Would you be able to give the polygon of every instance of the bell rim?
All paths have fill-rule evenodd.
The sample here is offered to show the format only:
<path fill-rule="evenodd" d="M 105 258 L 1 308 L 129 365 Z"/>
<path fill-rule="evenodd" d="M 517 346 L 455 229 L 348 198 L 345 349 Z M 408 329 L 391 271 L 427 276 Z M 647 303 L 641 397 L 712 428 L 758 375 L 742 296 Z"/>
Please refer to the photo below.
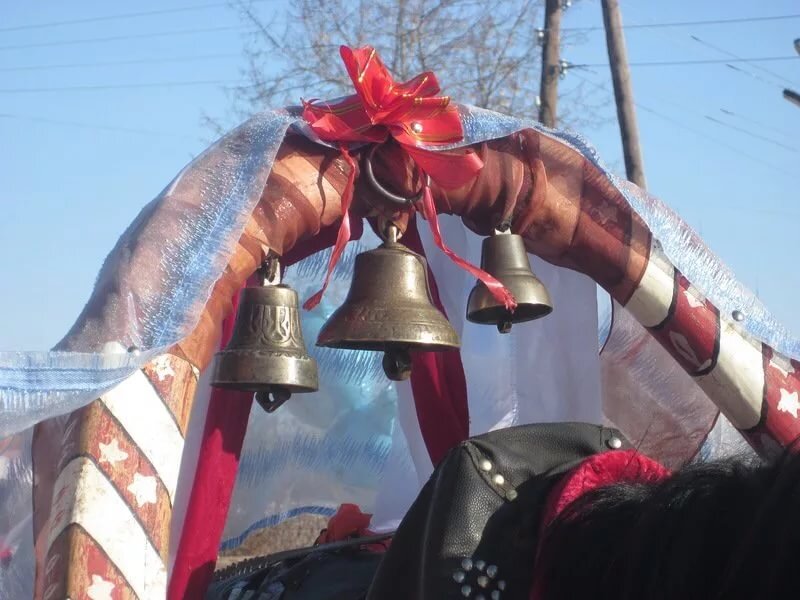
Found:
<path fill-rule="evenodd" d="M 283 388 L 294 394 L 311 393 L 319 391 L 319 383 L 314 387 L 307 385 L 286 384 L 280 383 L 258 384 L 247 382 L 214 382 L 213 387 L 221 389 L 244 392 L 250 392 L 255 393 L 269 390 L 271 388 Z"/>
<path fill-rule="evenodd" d="M 410 340 L 400 340 L 394 339 L 390 341 L 373 340 L 355 341 L 348 342 L 342 339 L 331 339 L 323 341 L 317 340 L 316 346 L 322 348 L 356 351 L 386 352 L 391 350 L 404 349 L 412 351 L 422 351 L 441 352 L 460 349 L 460 341 L 457 340 L 451 343 L 446 343 L 428 344 Z"/>
<path fill-rule="evenodd" d="M 381 246 L 359 254 L 355 260 L 354 273 L 346 299 L 328 318 L 317 335 L 316 347 L 360 351 L 383 352 L 394 349 L 404 349 L 440 352 L 461 348 L 459 336 L 445 316 L 433 303 L 427 272 L 427 260 L 400 242 L 385 240 Z M 399 268 L 400 285 L 396 288 L 387 287 L 388 277 L 381 278 L 383 285 L 378 285 L 364 273 L 375 274 L 369 269 L 382 269 Z M 409 282 L 409 277 L 413 278 L 413 286 Z"/>
<path fill-rule="evenodd" d="M 242 349 L 238 349 L 224 350 L 216 354 L 211 382 L 212 387 L 253 393 L 275 387 L 282 387 L 293 393 L 307 393 L 319 391 L 319 372 L 317 362 L 314 358 L 306 354 L 302 355 L 279 351 Z M 237 355 L 249 355 L 257 355 L 261 358 L 271 357 L 278 357 L 289 360 L 292 365 L 282 376 L 274 376 L 270 382 L 257 377 L 263 365 L 252 365 L 246 370 L 237 359 Z M 226 375 L 224 379 L 219 378 L 222 374 Z"/>
<path fill-rule="evenodd" d="M 220 351 L 215 354 L 216 359 L 221 361 L 224 356 L 236 354 L 257 355 L 266 355 L 290 358 L 300 361 L 314 361 L 313 357 L 301 351 L 294 352 L 290 350 L 276 349 L 268 349 L 251 346 L 241 346 L 236 348 L 226 349 Z"/>
<path fill-rule="evenodd" d="M 504 308 L 496 306 L 485 307 L 469 311 L 466 315 L 466 319 L 472 323 L 490 325 L 497 324 L 507 320 L 516 324 L 529 322 L 537 320 L 547 316 L 553 312 L 553 306 L 545 304 L 538 304 L 541 309 L 533 312 L 524 310 L 520 310 L 520 307 L 512 313 Z"/>
<path fill-rule="evenodd" d="M 416 327 L 427 332 L 429 339 L 425 340 L 417 335 L 399 334 L 387 331 L 388 324 L 378 321 L 366 322 L 356 318 L 348 311 L 337 316 L 338 311 L 333 314 L 318 333 L 316 347 L 383 352 L 391 349 L 404 348 L 415 350 L 443 351 L 461 348 L 460 338 L 447 319 L 440 312 L 436 321 L 405 321 L 401 324 L 405 327 Z M 337 325 L 329 326 L 330 322 Z"/>

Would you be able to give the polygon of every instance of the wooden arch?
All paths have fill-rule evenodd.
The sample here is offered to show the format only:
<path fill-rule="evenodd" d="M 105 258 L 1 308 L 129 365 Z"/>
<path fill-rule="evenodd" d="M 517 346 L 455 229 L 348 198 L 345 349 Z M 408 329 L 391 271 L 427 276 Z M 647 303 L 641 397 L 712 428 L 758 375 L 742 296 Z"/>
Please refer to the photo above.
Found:
<path fill-rule="evenodd" d="M 282 256 L 304 256 L 330 245 L 341 217 L 341 197 L 350 169 L 337 151 L 313 143 L 298 135 L 289 135 L 281 147 L 265 189 L 224 272 L 220 276 L 193 332 L 114 390 L 70 416 L 37 425 L 34 440 L 34 531 L 36 542 L 36 600 L 71 598 L 162 599 L 194 598 L 209 580 L 221 533 L 236 471 L 236 439 L 215 440 L 223 456 L 205 489 L 196 481 L 202 493 L 215 494 L 219 514 L 207 516 L 205 532 L 184 532 L 179 560 L 169 585 L 170 528 L 178 471 L 199 374 L 209 365 L 234 298 L 270 248 Z M 734 321 L 696 293 L 687 279 L 668 261 L 650 231 L 603 172 L 574 150 L 535 130 L 527 130 L 471 147 L 484 160 L 484 168 L 475 180 L 454 192 L 433 188 L 438 211 L 459 215 L 473 231 L 486 234 L 501 220 L 511 219 L 513 232 L 523 235 L 528 250 L 553 263 L 588 275 L 623 305 L 662 344 L 760 453 L 789 446 L 798 436 L 799 380 L 797 363 L 747 335 Z M 402 193 L 413 193 L 413 169 L 391 145 L 377 152 L 376 175 Z M 354 216 L 392 215 L 393 209 L 372 196 L 357 176 Z M 227 420 L 246 423 L 249 403 L 228 412 Z"/>

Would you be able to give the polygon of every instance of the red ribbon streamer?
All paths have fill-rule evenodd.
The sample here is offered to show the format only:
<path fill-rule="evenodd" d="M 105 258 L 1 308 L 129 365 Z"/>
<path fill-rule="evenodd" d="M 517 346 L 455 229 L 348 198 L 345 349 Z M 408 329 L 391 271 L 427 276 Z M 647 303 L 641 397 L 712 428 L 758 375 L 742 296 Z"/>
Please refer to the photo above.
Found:
<path fill-rule="evenodd" d="M 425 72 L 404 83 L 395 82 L 373 47 L 354 49 L 342 45 L 340 53 L 357 93 L 335 102 L 304 101 L 303 117 L 320 139 L 342 143 L 351 142 L 382 143 L 392 136 L 409 155 L 421 170 L 444 189 L 455 189 L 472 180 L 483 167 L 480 157 L 472 151 L 445 154 L 421 148 L 421 144 L 442 146 L 463 140 L 463 129 L 458 111 L 447 96 L 436 96 L 440 90 L 437 78 L 432 72 Z M 492 276 L 458 256 L 444 244 L 438 225 L 438 219 L 429 186 L 425 184 L 424 214 L 430 225 L 437 245 L 451 260 L 487 285 L 494 297 L 513 312 L 517 304 L 510 292 Z M 351 171 L 342 199 L 343 218 L 322 288 L 304 303 L 304 308 L 311 309 L 318 305 L 328 284 L 330 276 L 350 237 L 349 209 L 352 199 L 355 174 L 355 164 L 345 145 L 339 145 Z"/>
<path fill-rule="evenodd" d="M 215 565 L 232 495 L 253 398 L 252 393 L 215 388 L 211 393 L 199 450 L 197 463 L 167 593 L 167 600 L 184 600 L 188 598 L 204 598 L 213 576 Z M 223 322 L 220 349 L 224 348 L 231 338 L 240 295 L 237 291 L 232 302 L 232 312 Z"/>
<path fill-rule="evenodd" d="M 422 202 L 423 214 L 428 222 L 436 245 L 456 264 L 484 283 L 494 298 L 504 305 L 506 309 L 512 312 L 516 309 L 517 303 L 512 293 L 497 279 L 485 271 L 473 265 L 459 256 L 446 245 L 440 230 L 437 213 L 430 188 L 427 183 L 424 185 Z"/>
<path fill-rule="evenodd" d="M 411 353 L 412 367 L 410 382 L 415 410 L 421 434 L 432 463 L 435 467 L 452 448 L 469 437 L 469 406 L 466 379 L 460 351 L 456 350 L 441 352 L 417 351 Z M 426 254 L 420 238 L 416 219 L 411 219 L 403 236 L 403 244 L 425 258 Z M 428 264 L 427 273 L 431 299 L 434 305 L 447 319 L 448 315 L 442 302 L 434 273 Z"/>
<path fill-rule="evenodd" d="M 319 304 L 328 285 L 332 273 L 346 245 L 351 238 L 351 228 L 349 210 L 352 201 L 356 170 L 356 164 L 345 145 L 341 145 L 340 148 L 343 157 L 350 167 L 350 171 L 346 185 L 341 200 L 341 207 L 343 215 L 341 223 L 328 265 L 322 288 L 304 302 L 303 307 L 307 310 L 311 310 Z"/>

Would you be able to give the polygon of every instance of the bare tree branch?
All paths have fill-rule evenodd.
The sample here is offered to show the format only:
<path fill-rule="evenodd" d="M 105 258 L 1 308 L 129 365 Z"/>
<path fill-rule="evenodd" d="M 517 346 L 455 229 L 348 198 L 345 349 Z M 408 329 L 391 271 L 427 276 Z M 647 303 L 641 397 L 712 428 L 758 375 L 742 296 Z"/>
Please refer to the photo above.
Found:
<path fill-rule="evenodd" d="M 445 94 L 458 101 L 524 117 L 536 117 L 541 55 L 537 36 L 543 0 L 505 0 L 501 3 L 476 0 L 291 0 L 287 14 L 276 14 L 272 4 L 253 4 L 246 0 L 230 0 L 242 19 L 253 32 L 244 45 L 246 66 L 242 74 L 247 84 L 231 89 L 230 94 L 237 116 L 272 106 L 297 103 L 300 97 L 328 98 L 352 93 L 352 86 L 337 51 L 340 44 L 353 46 L 372 45 L 377 49 L 398 80 L 406 80 L 420 72 L 430 70 L 436 73 Z M 561 123 L 573 127 L 607 119 L 602 114 L 610 99 L 597 97 L 579 85 L 563 85 Z M 567 32 L 562 38 L 566 54 L 569 44 L 580 42 L 584 34 Z"/>

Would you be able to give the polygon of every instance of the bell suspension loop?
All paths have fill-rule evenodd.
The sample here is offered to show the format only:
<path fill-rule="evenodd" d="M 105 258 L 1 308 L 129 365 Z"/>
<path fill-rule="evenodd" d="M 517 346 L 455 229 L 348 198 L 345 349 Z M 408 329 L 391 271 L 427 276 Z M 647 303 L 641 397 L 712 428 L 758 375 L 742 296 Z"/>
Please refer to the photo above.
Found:
<path fill-rule="evenodd" d="M 269 255 L 258 270 L 261 286 L 243 288 L 231 339 L 223 351 L 217 352 L 211 386 L 253 392 L 255 400 L 268 412 L 272 412 L 289 399 L 293 393 L 315 392 L 319 388 L 317 362 L 307 354 L 300 323 L 299 300 L 296 291 L 280 282 L 280 264 L 277 256 Z"/>
<path fill-rule="evenodd" d="M 261 264 L 257 271 L 261 280 L 261 285 L 264 286 L 281 284 L 281 276 L 279 259 L 275 254 L 270 253 Z"/>

